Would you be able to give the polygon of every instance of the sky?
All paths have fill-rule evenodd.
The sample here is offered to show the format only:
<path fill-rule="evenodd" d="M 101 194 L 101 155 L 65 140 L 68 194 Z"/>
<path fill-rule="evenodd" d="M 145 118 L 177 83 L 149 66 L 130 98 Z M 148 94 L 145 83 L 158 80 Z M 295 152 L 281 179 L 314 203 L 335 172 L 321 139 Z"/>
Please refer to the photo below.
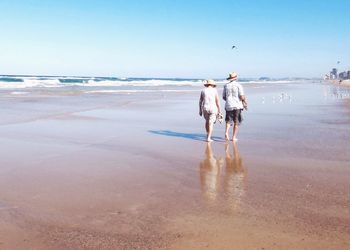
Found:
<path fill-rule="evenodd" d="M 109 76 L 128 77 L 225 78 L 230 71 L 236 71 L 242 77 L 321 77 L 333 67 L 337 67 L 341 70 L 350 70 L 350 18 L 348 14 L 350 7 L 350 0 L 229 0 L 113 0 L 22 0 L 0 0 L 0 74 L 31 75 Z M 230 49 L 234 44 L 237 49 Z"/>

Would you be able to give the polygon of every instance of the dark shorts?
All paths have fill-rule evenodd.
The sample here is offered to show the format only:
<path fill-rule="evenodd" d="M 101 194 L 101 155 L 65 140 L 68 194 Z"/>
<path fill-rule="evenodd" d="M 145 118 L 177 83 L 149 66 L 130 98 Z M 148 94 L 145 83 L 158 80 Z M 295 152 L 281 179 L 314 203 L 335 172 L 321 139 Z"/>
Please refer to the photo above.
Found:
<path fill-rule="evenodd" d="M 241 123 L 243 120 L 241 112 L 241 109 L 237 109 L 230 111 L 226 111 L 226 115 L 225 119 L 226 123 L 231 123 L 231 124 L 233 123 L 237 125 L 241 124 Z"/>

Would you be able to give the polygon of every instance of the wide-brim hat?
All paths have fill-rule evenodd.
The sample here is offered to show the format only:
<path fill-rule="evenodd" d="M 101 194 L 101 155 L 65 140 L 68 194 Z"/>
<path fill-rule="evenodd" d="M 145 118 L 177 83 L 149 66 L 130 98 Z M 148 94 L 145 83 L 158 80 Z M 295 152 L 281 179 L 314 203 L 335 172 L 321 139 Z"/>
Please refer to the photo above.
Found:
<path fill-rule="evenodd" d="M 227 80 L 237 79 L 237 75 L 238 76 L 236 72 L 231 72 L 228 77 Z"/>
<path fill-rule="evenodd" d="M 215 81 L 210 79 L 211 80 L 204 80 L 204 86 L 211 86 L 209 85 L 216 87 L 216 82 Z"/>

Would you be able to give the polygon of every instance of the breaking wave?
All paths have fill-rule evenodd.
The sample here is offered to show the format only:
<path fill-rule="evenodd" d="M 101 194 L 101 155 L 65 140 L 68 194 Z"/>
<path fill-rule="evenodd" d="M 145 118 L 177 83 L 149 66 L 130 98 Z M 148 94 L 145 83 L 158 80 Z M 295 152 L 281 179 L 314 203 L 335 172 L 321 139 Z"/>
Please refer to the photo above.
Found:
<path fill-rule="evenodd" d="M 49 88 L 72 87 L 76 86 L 81 87 L 119 87 L 123 86 L 146 87 L 169 86 L 200 86 L 202 80 L 180 79 L 157 79 L 135 78 L 128 79 L 126 78 L 102 77 L 45 77 L 23 76 L 0 76 L 0 88 L 12 89 L 25 88 Z"/>
<path fill-rule="evenodd" d="M 60 76 L 16 76 L 0 75 L 0 89 L 27 89 L 58 88 L 77 89 L 86 91 L 121 90 L 126 89 L 130 90 L 135 89 L 157 89 L 162 88 L 175 89 L 187 87 L 191 88 L 196 87 L 202 87 L 202 79 L 187 79 L 173 78 L 169 79 L 159 78 L 128 78 L 106 77 L 82 77 Z M 300 79 L 276 79 L 270 80 L 242 79 L 238 80 L 245 85 L 258 86 L 266 86 L 270 84 L 284 84 L 300 82 Z M 219 87 L 223 85 L 228 81 L 222 80 L 216 80 Z"/>

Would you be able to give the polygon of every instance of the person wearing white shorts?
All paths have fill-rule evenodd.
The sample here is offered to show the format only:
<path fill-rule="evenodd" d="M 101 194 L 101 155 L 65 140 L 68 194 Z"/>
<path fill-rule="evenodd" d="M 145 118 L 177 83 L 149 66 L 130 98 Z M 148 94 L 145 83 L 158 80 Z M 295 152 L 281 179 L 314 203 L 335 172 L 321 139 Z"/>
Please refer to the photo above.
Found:
<path fill-rule="evenodd" d="M 199 101 L 199 115 L 204 117 L 205 121 L 205 128 L 207 133 L 207 137 L 206 141 L 210 142 L 212 141 L 211 137 L 213 130 L 213 126 L 216 120 L 219 113 L 221 113 L 220 108 L 220 101 L 216 87 L 216 84 L 214 80 L 207 80 L 203 82 L 205 87 L 201 92 L 201 93 Z"/>

